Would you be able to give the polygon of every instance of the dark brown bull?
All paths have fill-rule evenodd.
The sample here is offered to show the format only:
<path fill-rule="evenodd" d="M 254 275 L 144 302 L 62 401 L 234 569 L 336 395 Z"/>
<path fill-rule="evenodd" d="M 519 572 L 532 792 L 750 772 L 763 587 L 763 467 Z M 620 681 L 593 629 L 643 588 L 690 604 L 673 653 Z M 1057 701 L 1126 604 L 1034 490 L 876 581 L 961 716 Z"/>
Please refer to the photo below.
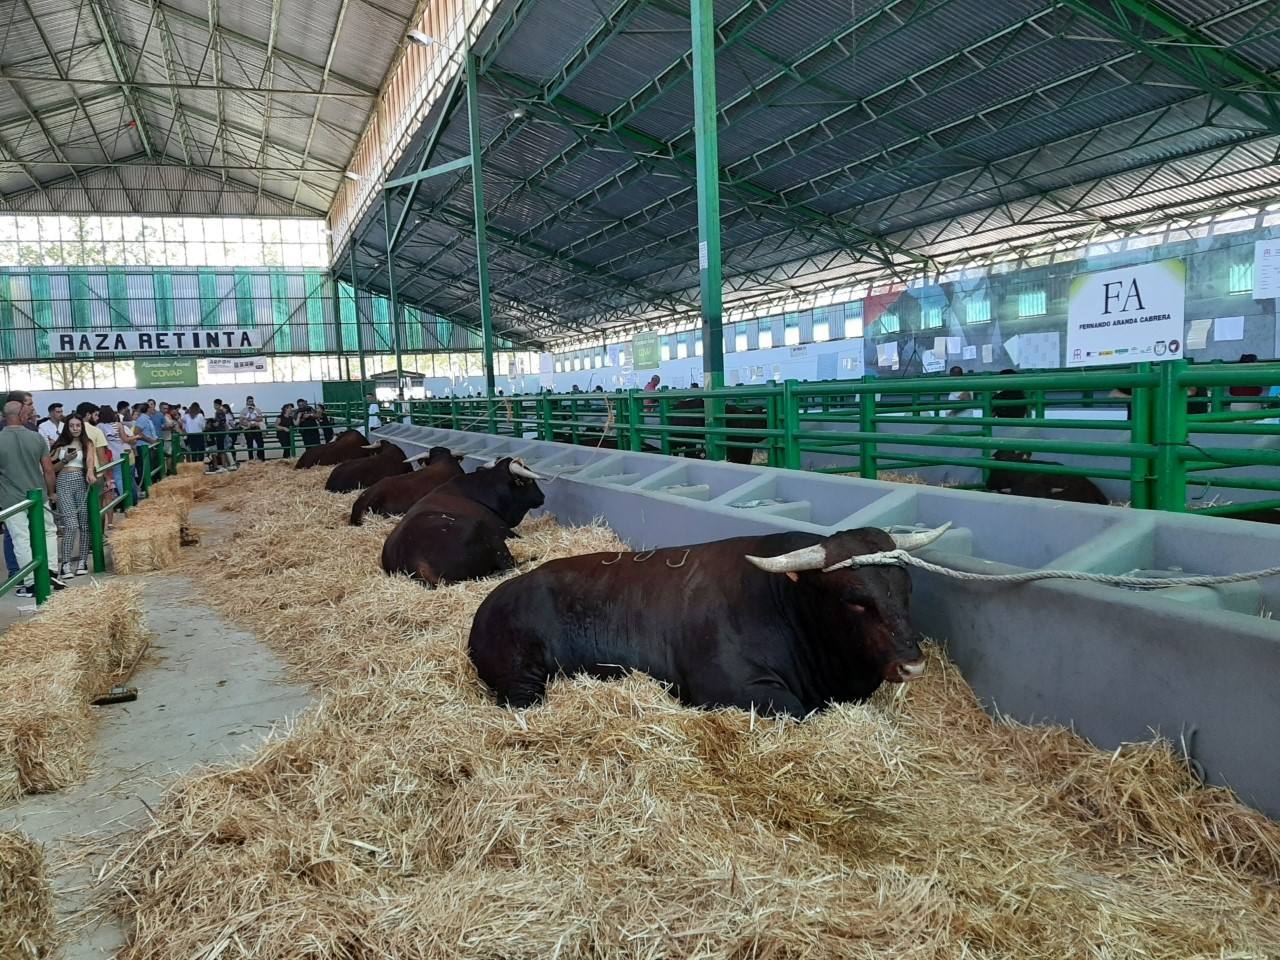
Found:
<path fill-rule="evenodd" d="M 739 445 L 760 443 L 764 436 L 753 431 L 764 431 L 767 427 L 764 407 L 747 408 L 727 402 L 724 406 L 725 426 L 730 429 L 748 431 L 742 434 L 736 433 L 727 436 L 725 442 L 726 460 L 733 463 L 750 465 L 755 447 Z M 705 427 L 705 399 L 687 398 L 676 403 L 672 409 L 686 412 L 669 418 L 671 425 L 701 429 Z M 673 454 L 701 458 L 705 455 L 702 444 L 695 438 L 672 435 Z"/>
<path fill-rule="evenodd" d="M 348 430 L 330 442 L 319 446 L 309 447 L 300 455 L 295 464 L 295 469 L 307 469 L 319 466 L 328 466 L 366 457 L 372 454 L 376 445 L 369 445 L 367 440 L 361 432 L 356 430 Z"/>
<path fill-rule="evenodd" d="M 638 670 L 672 686 L 682 701 L 693 706 L 733 706 L 801 717 L 829 703 L 863 700 L 884 682 L 904 682 L 924 673 L 924 660 L 909 615 L 910 578 L 901 565 L 828 569 L 854 557 L 896 549 L 921 549 L 947 528 L 926 533 L 894 536 L 870 527 L 828 536 L 790 531 L 638 553 L 592 554 L 551 561 L 494 588 L 477 611 L 469 638 L 469 652 L 480 676 L 506 704 L 525 707 L 542 698 L 548 678 L 581 671 L 603 679 Z"/>
<path fill-rule="evenodd" d="M 520 461 L 505 458 L 492 465 L 458 477 L 419 500 L 389 535 L 382 550 L 381 563 L 386 573 L 404 573 L 429 585 L 473 579 L 514 567 L 515 563 L 505 543 L 528 511 L 542 505 L 544 498 L 535 481 L 540 478 Z"/>
<path fill-rule="evenodd" d="M 365 490 L 356 500 L 350 516 L 350 525 L 360 525 L 365 515 L 371 513 L 386 516 L 404 514 L 419 500 L 433 490 L 464 473 L 459 461 L 463 459 L 463 454 L 454 455 L 448 448 L 438 446 L 405 461 L 410 462 L 425 458 L 424 465 L 411 473 L 383 478 Z"/>
<path fill-rule="evenodd" d="M 1061 475 L 1044 472 L 993 469 L 988 473 L 987 490 L 1017 496 L 1072 502 L 1107 505 L 1111 502 L 1102 491 L 1087 477 L 1071 475 Z M 1004 462 L 1039 464 L 1061 466 L 1059 462 L 1051 461 L 1033 460 L 1030 452 L 1001 450 L 996 452 L 994 459 Z"/>
<path fill-rule="evenodd" d="M 405 452 L 395 444 L 381 440 L 379 447 L 371 456 L 338 464 L 326 479 L 325 488 L 328 492 L 342 493 L 370 487 L 380 479 L 409 472 L 412 468 L 412 463 L 407 462 Z"/>

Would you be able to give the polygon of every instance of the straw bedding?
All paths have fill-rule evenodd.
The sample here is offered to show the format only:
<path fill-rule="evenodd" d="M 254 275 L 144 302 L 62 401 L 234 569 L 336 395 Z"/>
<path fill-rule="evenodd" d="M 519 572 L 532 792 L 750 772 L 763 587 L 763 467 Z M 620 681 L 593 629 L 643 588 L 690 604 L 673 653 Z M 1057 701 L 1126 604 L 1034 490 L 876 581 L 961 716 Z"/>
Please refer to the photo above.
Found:
<path fill-rule="evenodd" d="M 108 535 L 114 573 L 126 575 L 167 569 L 177 562 L 183 538 L 183 532 L 189 523 L 190 501 L 182 496 L 165 498 L 151 498 L 130 512 L 125 519 L 116 525 Z"/>
<path fill-rule="evenodd" d="M 52 950 L 54 922 L 50 889 L 44 875 L 44 866 L 40 848 L 23 834 L 0 830 L 0 960 L 32 960 L 50 955 Z"/>
<path fill-rule="evenodd" d="M 68 786 L 83 777 L 92 729 L 89 701 L 111 687 L 111 681 L 133 662 L 146 642 L 139 587 L 114 582 L 56 594 L 33 618 L 14 625 L 0 639 L 0 659 L 4 667 L 4 694 L 0 698 L 0 805 L 23 793 L 45 792 Z"/>
<path fill-rule="evenodd" d="M 252 626 L 321 691 L 317 705 L 240 765 L 196 772 L 171 789 L 148 835 L 121 848 L 120 903 L 136 926 L 127 958 L 193 957 L 786 958 L 1268 957 L 1280 955 L 1280 828 L 1218 790 L 1198 787 L 1166 743 L 1101 753 L 1065 730 L 995 723 L 981 711 L 961 677 L 935 649 L 926 678 L 907 688 L 884 688 L 869 704 L 837 707 L 804 722 L 683 708 L 644 676 L 608 683 L 579 678 L 552 683 L 546 705 L 515 713 L 492 704 L 464 654 L 470 618 L 493 581 L 434 590 L 378 573 L 377 552 L 390 521 L 353 528 L 342 523 L 352 497 L 321 493 L 324 472 L 256 467 L 214 494 L 225 503 L 252 500 L 263 511 L 217 551 L 226 613 Z M 609 548 L 616 544 L 604 527 L 565 529 L 538 519 L 511 545 L 522 561 Z"/>

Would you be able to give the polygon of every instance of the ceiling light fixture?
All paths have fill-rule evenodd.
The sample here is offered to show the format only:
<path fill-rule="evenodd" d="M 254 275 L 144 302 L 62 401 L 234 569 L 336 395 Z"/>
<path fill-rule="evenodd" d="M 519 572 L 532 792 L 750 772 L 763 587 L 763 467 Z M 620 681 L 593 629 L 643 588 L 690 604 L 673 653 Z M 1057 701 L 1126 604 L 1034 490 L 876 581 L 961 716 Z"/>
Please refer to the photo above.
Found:
<path fill-rule="evenodd" d="M 510 117 L 514 120 L 520 120 L 524 118 L 527 112 L 524 107 L 519 106 L 510 111 Z"/>
<path fill-rule="evenodd" d="M 357 173 L 351 170 L 344 171 L 344 176 L 348 179 L 353 181 L 357 181 L 361 180 L 361 176 Z"/>
<path fill-rule="evenodd" d="M 430 46 L 437 43 L 436 39 L 422 31 L 417 29 L 412 29 L 407 32 L 408 39 L 415 43 L 425 47 Z"/>

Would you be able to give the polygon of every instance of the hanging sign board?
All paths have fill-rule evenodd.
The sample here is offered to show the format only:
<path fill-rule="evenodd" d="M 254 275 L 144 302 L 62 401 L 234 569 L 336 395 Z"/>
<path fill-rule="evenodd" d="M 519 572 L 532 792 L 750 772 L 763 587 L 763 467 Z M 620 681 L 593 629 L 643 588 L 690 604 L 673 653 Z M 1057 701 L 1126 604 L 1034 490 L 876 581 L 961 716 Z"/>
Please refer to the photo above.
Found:
<path fill-rule="evenodd" d="M 1185 264 L 1180 260 L 1169 260 L 1079 276 L 1072 281 L 1068 299 L 1067 366 L 1076 367 L 1180 359 L 1183 355 L 1185 280 Z"/>
<path fill-rule="evenodd" d="M 660 343 L 658 335 L 653 333 L 636 333 L 632 339 L 633 369 L 638 370 L 657 369 L 660 365 Z"/>
<path fill-rule="evenodd" d="M 265 372 L 268 368 L 267 358 L 263 357 L 235 357 L 231 358 L 210 358 L 206 360 L 206 369 L 209 374 L 231 374 L 253 372 Z"/>
<path fill-rule="evenodd" d="M 1280 239 L 1255 241 L 1255 248 L 1252 298 L 1256 300 L 1272 298 L 1280 298 Z"/>
<path fill-rule="evenodd" d="M 189 351 L 201 353 L 217 353 L 236 350 L 256 350 L 262 348 L 264 331 L 257 329 L 225 328 L 201 328 L 181 330 L 117 330 L 113 329 L 84 331 L 64 330 L 51 331 L 49 337 L 53 352 L 57 354 L 91 354 L 97 357 L 110 358 L 117 354 Z"/>
<path fill-rule="evenodd" d="M 135 379 L 138 388 L 194 387 L 198 385 L 197 359 L 193 357 L 178 357 L 176 358 L 147 358 L 134 360 Z"/>

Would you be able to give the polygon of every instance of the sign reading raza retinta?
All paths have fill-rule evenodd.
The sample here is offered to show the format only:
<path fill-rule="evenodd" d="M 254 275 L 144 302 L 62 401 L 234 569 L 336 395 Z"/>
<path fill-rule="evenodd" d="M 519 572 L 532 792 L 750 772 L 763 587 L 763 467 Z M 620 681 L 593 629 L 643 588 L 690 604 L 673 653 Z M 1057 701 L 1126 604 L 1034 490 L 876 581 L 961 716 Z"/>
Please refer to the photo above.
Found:
<path fill-rule="evenodd" d="M 233 350 L 260 349 L 263 341 L 262 331 L 254 329 L 226 328 L 177 330 L 117 330 L 53 331 L 50 335 L 54 354 L 70 353 L 102 355 L 183 351 L 214 352 Z"/>

